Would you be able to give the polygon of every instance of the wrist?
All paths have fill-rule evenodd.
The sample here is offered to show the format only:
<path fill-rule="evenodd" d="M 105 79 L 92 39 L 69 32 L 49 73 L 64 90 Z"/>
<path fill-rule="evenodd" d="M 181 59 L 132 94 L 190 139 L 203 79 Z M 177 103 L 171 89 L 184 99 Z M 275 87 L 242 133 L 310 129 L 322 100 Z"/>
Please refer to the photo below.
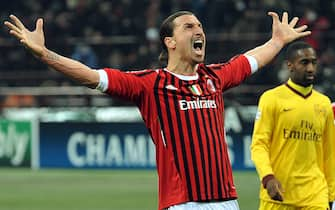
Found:
<path fill-rule="evenodd" d="M 269 180 L 270 182 L 270 180 L 275 178 L 273 174 L 269 174 L 265 176 L 262 178 L 262 184 L 265 189 L 266 187 L 266 186 L 268 182 Z"/>
<path fill-rule="evenodd" d="M 279 51 L 283 48 L 285 44 L 281 41 L 280 40 L 271 38 L 269 41 L 269 45 L 270 45 L 275 48 L 275 49 Z"/>
<path fill-rule="evenodd" d="M 45 47 L 43 47 L 40 52 L 35 54 L 35 56 L 36 56 L 43 61 L 47 59 L 49 52 L 49 50 Z"/>

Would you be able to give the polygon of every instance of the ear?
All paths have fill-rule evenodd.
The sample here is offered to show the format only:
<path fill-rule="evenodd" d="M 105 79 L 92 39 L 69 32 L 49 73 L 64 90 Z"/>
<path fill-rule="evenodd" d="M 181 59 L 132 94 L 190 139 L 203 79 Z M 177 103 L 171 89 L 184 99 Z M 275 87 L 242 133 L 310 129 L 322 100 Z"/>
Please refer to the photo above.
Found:
<path fill-rule="evenodd" d="M 172 37 L 165 37 L 164 40 L 164 42 L 167 48 L 170 49 L 175 49 L 176 45 L 176 42 L 174 38 Z"/>
<path fill-rule="evenodd" d="M 289 71 L 292 72 L 293 70 L 292 71 L 293 67 L 293 66 L 292 62 L 288 61 L 287 62 L 287 66 Z"/>

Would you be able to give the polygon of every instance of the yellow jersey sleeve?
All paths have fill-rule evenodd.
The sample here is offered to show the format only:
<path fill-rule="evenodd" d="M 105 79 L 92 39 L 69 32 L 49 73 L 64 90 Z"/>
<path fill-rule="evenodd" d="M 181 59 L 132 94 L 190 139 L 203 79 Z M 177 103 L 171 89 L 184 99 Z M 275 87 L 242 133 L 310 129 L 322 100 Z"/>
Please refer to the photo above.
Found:
<path fill-rule="evenodd" d="M 272 136 L 273 128 L 274 124 L 273 120 L 275 105 L 274 107 L 272 98 L 270 94 L 265 93 L 261 96 L 259 101 L 258 108 L 255 119 L 254 129 L 252 138 L 251 151 L 251 158 L 253 161 L 261 181 L 266 175 L 273 174 L 272 166 L 271 166 L 269 154 L 269 147 Z"/>

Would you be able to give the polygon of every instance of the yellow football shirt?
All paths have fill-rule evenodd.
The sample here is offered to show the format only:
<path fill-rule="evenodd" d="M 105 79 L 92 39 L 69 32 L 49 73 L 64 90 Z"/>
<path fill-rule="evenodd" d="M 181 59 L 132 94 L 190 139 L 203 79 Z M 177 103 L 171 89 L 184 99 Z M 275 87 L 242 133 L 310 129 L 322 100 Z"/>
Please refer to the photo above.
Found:
<path fill-rule="evenodd" d="M 288 83 L 267 91 L 260 97 L 254 128 L 251 147 L 251 154 L 261 181 L 264 176 L 272 173 L 281 183 L 285 191 L 283 195 L 284 199 L 283 203 L 299 206 L 322 205 L 326 202 L 335 200 L 335 151 L 334 120 L 331 103 L 328 97 L 315 90 L 311 87 L 305 88 L 294 84 L 290 79 Z M 261 185 L 260 196 L 262 200 L 275 202 L 268 195 L 266 190 Z"/>

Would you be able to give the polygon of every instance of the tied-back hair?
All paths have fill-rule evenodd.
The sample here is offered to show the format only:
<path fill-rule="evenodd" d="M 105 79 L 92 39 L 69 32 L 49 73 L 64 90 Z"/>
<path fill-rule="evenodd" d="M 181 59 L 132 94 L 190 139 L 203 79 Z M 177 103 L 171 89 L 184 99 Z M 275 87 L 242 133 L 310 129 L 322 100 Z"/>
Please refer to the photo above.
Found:
<path fill-rule="evenodd" d="M 160 36 L 161 48 L 162 48 L 161 52 L 159 56 L 159 60 L 161 63 L 169 61 L 168 60 L 168 53 L 167 48 L 164 42 L 165 37 L 171 37 L 173 36 L 174 24 L 173 22 L 177 17 L 185 15 L 194 15 L 192 12 L 188 11 L 179 11 L 175 13 L 174 13 L 165 19 L 162 23 L 160 27 Z"/>
<path fill-rule="evenodd" d="M 298 50 L 310 48 L 314 49 L 313 48 L 311 45 L 304 41 L 299 40 L 299 41 L 292 42 L 292 43 L 288 45 L 286 52 L 286 58 L 288 61 L 292 61 L 296 58 L 297 52 Z"/>

